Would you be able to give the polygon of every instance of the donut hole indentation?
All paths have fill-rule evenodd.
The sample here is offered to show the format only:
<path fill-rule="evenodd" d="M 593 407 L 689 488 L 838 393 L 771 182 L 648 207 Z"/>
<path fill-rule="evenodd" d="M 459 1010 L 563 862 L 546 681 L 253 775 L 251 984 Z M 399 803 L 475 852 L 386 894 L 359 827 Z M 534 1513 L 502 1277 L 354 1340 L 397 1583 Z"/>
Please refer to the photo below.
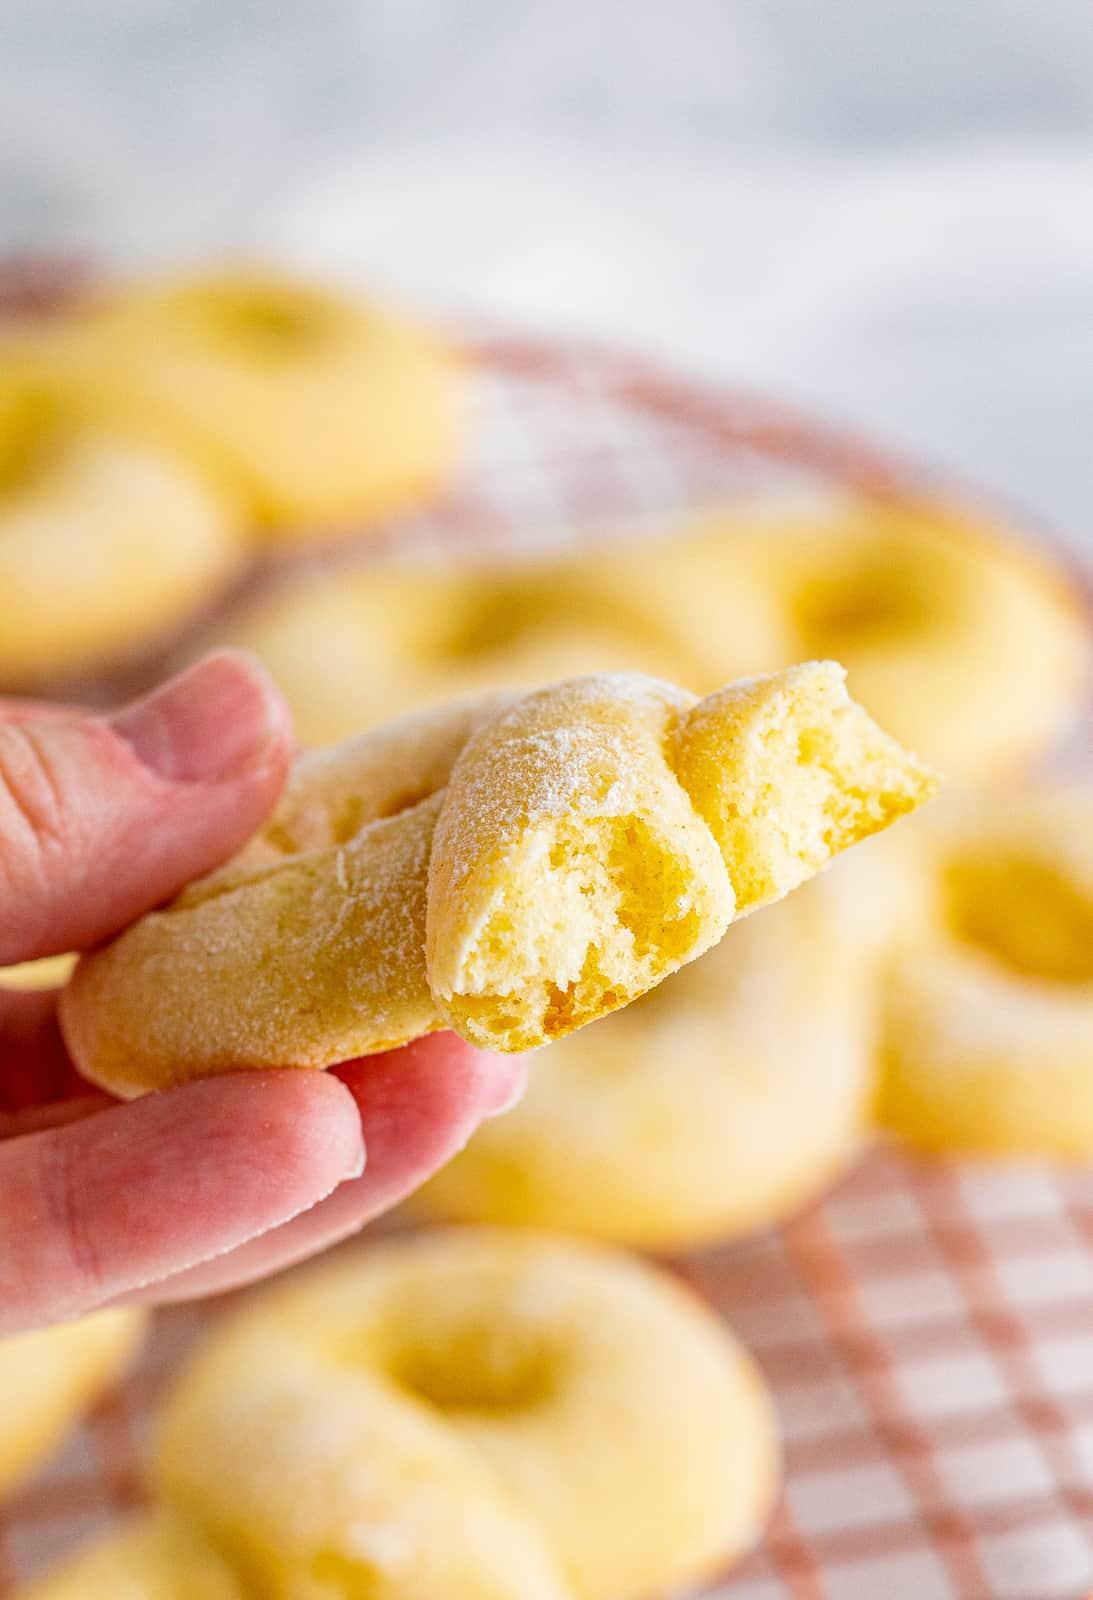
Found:
<path fill-rule="evenodd" d="M 407 787 L 388 796 L 381 803 L 358 792 L 349 792 L 331 797 L 310 797 L 306 803 L 267 824 L 260 837 L 263 853 L 287 859 L 304 855 L 320 849 L 339 848 L 351 845 L 369 828 L 380 822 L 391 820 L 435 798 L 439 791 L 429 785 L 423 794 L 421 785 Z"/>
<path fill-rule="evenodd" d="M 389 1593 L 392 1575 L 373 1564 L 365 1564 L 365 1558 L 349 1556 L 335 1550 L 328 1550 L 318 1553 L 310 1564 L 308 1575 L 313 1584 L 320 1586 L 320 1592 L 334 1597 L 340 1595 L 347 1600 L 382 1600 L 383 1593 Z"/>
<path fill-rule="evenodd" d="M 945 882 L 949 927 L 956 937 L 1022 977 L 1064 985 L 1093 984 L 1093 895 L 1049 862 L 1026 858 L 977 859 L 973 857 L 950 865 Z"/>
<path fill-rule="evenodd" d="M 407 1344 L 393 1360 L 388 1375 L 401 1388 L 443 1413 L 502 1413 L 528 1410 L 547 1402 L 557 1390 L 561 1362 L 560 1353 L 541 1331 L 522 1324 L 510 1325 L 501 1320 L 487 1324 L 472 1323 L 443 1329 L 430 1328 L 430 1335 Z"/>
<path fill-rule="evenodd" d="M 261 291 L 253 287 L 224 285 L 214 289 L 204 289 L 189 308 L 194 325 L 212 343 L 250 358 L 274 360 L 293 359 L 310 353 L 336 330 L 332 311 L 307 295 L 272 287 Z"/>
<path fill-rule="evenodd" d="M 813 574 L 791 600 L 791 608 L 805 654 L 841 659 L 861 648 L 911 637 L 943 609 L 942 590 L 930 579 L 938 576 L 896 559 L 866 562 L 850 570 Z"/>
<path fill-rule="evenodd" d="M 60 459 L 72 442 L 71 430 L 66 425 L 59 405 L 45 392 L 30 390 L 22 392 L 6 403 L 0 399 L 0 502 L 15 498 L 33 489 L 56 468 Z"/>
<path fill-rule="evenodd" d="M 495 582 L 467 600 L 464 606 L 452 608 L 449 627 L 431 641 L 436 659 L 441 662 L 461 663 L 475 660 L 510 649 L 547 624 L 546 613 L 552 609 L 546 594 L 534 594 L 529 584 Z"/>
<path fill-rule="evenodd" d="M 615 643 L 624 656 L 648 648 L 647 640 L 652 624 L 597 592 L 587 592 L 582 585 L 535 571 L 476 580 L 447 612 L 444 624 L 419 633 L 418 649 L 440 666 L 473 666 L 495 660 L 505 663 L 513 652 L 540 647 L 547 649 L 564 645 L 575 633 Z"/>

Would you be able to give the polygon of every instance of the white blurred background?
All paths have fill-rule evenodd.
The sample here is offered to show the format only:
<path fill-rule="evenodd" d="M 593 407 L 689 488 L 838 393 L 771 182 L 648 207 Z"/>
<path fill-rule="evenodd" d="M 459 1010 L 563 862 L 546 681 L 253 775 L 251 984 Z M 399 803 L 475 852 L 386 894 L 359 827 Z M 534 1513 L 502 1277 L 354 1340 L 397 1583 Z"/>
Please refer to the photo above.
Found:
<path fill-rule="evenodd" d="M 188 0 L 4 0 L 0 8 L 0 232 L 3 248 L 86 250 L 121 264 L 269 253 L 363 280 L 431 310 L 479 313 L 627 342 L 663 354 L 684 368 L 775 389 L 1010 494 L 1093 544 L 1093 12 L 1091 0 L 465 0 Z"/>

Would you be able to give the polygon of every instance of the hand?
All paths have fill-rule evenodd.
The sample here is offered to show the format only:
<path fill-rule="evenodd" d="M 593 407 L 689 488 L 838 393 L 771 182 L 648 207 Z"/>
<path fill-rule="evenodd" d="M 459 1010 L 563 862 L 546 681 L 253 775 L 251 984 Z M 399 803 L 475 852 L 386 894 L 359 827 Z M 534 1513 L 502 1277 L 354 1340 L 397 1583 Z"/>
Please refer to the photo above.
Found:
<path fill-rule="evenodd" d="M 54 993 L 0 992 L 0 1333 L 35 1326 L 120 1301 L 177 1299 L 229 1287 L 302 1257 L 353 1231 L 414 1189 L 465 1142 L 480 1121 L 511 1104 L 524 1084 L 519 1064 L 477 1053 L 450 1034 L 436 1034 L 397 1051 L 331 1071 L 241 1071 L 118 1104 L 81 1081 L 67 1058 L 56 1021 Z M 211 656 L 151 696 L 108 719 L 0 700 L 0 967 L 100 943 L 227 857 L 255 831 L 276 803 L 292 755 L 288 711 L 262 670 L 245 655 Z"/>

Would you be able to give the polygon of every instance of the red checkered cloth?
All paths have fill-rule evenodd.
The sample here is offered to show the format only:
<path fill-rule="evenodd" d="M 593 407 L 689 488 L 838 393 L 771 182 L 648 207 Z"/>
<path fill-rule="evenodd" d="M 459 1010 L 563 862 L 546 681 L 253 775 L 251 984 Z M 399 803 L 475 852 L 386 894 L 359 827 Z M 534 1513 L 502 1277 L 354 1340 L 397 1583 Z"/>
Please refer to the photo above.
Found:
<path fill-rule="evenodd" d="M 787 1486 L 760 1548 L 706 1591 L 718 1600 L 1079 1600 L 1093 1584 L 1093 1172 L 926 1163 L 878 1149 L 824 1200 L 780 1231 L 671 1263 L 724 1315 L 762 1364 L 778 1402 L 786 1450 Z M 443 505 L 392 526 L 389 537 L 402 545 L 548 548 L 634 525 L 654 527 L 679 507 L 727 497 L 762 500 L 859 491 L 910 499 L 932 487 L 906 467 L 762 401 L 706 391 L 629 360 L 579 348 L 485 336 L 474 345 L 480 367 L 468 465 Z M 101 1531 L 141 1500 L 141 1474 L 156 1397 L 214 1307 L 161 1313 L 146 1356 L 121 1392 L 103 1404 L 46 1472 L 0 1511 L 0 1595 Z"/>

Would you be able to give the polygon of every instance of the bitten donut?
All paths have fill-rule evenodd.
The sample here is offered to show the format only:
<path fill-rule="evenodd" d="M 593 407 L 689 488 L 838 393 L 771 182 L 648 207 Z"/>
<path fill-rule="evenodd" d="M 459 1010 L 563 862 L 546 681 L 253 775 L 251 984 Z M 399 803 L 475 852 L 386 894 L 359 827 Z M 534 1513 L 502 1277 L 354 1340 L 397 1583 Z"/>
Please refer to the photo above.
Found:
<path fill-rule="evenodd" d="M 217 1550 L 240 1577 L 240 1593 L 308 1600 L 353 1593 L 388 1600 L 633 1600 L 699 1578 L 741 1553 L 758 1537 L 776 1486 L 778 1455 L 772 1410 L 761 1379 L 729 1333 L 691 1293 L 665 1274 L 614 1253 L 524 1231 L 465 1230 L 387 1242 L 269 1295 L 209 1340 L 168 1401 L 157 1450 L 155 1482 L 162 1505 Z M 79 1562 L 66 1579 L 36 1591 L 36 1600 L 81 1594 Z"/>
<path fill-rule="evenodd" d="M 140 1343 L 145 1325 L 145 1314 L 133 1308 L 98 1312 L 79 1321 L 6 1337 L 0 1341 L 0 1496 L 7 1493 L 48 1458 L 77 1419 L 120 1375 Z"/>
<path fill-rule="evenodd" d="M 410 718 L 300 760 L 274 818 L 240 856 L 81 961 L 60 1002 L 65 1039 L 83 1075 L 121 1095 L 243 1066 L 324 1066 L 390 1047 L 445 1025 L 482 1047 L 513 1051 L 544 1044 L 628 1003 L 718 941 L 733 918 L 779 898 L 824 866 L 838 852 L 914 808 L 933 791 L 932 774 L 886 735 L 850 700 L 838 665 L 814 662 L 774 677 L 733 684 L 701 702 L 668 684 L 632 675 L 577 679 L 509 701 L 471 702 Z"/>
<path fill-rule="evenodd" d="M 772 623 L 763 591 L 740 580 L 731 593 L 707 595 L 697 622 L 692 575 L 658 561 L 657 592 L 640 590 L 631 568 L 641 572 L 643 552 L 636 546 L 623 556 L 454 565 L 393 560 L 299 576 L 239 606 L 186 655 L 191 660 L 204 643 L 248 647 L 262 659 L 287 697 L 301 743 L 312 746 L 345 738 L 392 717 L 472 693 L 525 688 L 579 674 L 633 669 L 706 688 L 782 662 L 782 634 Z M 712 671 L 695 635 L 707 627 L 718 634 L 717 672 Z M 685 590 L 682 609 L 673 604 L 679 590 Z"/>
<path fill-rule="evenodd" d="M 0 345 L 0 685 L 26 686 L 115 664 L 145 648 L 215 596 L 240 571 L 247 554 L 241 506 L 219 485 L 198 475 L 134 419 L 125 418 L 104 396 L 85 392 L 50 369 Z"/>
<path fill-rule="evenodd" d="M 328 536 L 342 523 L 355 527 L 430 495 L 452 468 L 456 452 L 460 387 L 454 354 L 429 336 L 368 305 L 286 278 L 239 272 L 120 289 L 110 300 L 69 321 L 63 336 L 66 359 L 128 413 L 156 426 L 185 455 L 237 481 L 270 537 L 285 542 Z"/>
<path fill-rule="evenodd" d="M 1087 1160 L 1093 1155 L 1093 785 L 1086 780 L 967 801 L 933 827 L 914 831 L 924 847 L 923 872 L 931 872 L 936 893 L 934 912 L 892 959 L 884 997 L 880 1121 L 891 1131 L 926 1149 Z"/>
<path fill-rule="evenodd" d="M 742 524 L 731 513 L 699 523 L 681 539 L 696 583 L 687 615 L 740 582 L 764 590 L 784 628 L 780 658 L 761 662 L 764 671 L 808 656 L 832 656 L 845 664 L 856 696 L 883 725 L 949 775 L 975 779 L 1018 768 L 1040 753 L 1074 719 L 1089 689 L 1090 619 L 1057 563 L 982 520 L 928 502 L 910 505 L 857 501 L 812 514 Z M 674 572 L 679 556 L 670 540 L 632 576 L 652 592 Z M 709 670 L 716 672 L 715 648 L 709 654 Z"/>
<path fill-rule="evenodd" d="M 874 1082 L 868 982 L 862 972 L 863 951 L 848 933 L 833 879 L 841 864 L 762 915 L 732 926 L 719 946 L 622 1013 L 553 1046 L 537 1063 L 520 1106 L 481 1127 L 468 1146 L 415 1197 L 414 1208 L 436 1218 L 555 1227 L 653 1250 L 681 1249 L 737 1236 L 778 1221 L 821 1190 L 858 1153 L 870 1127 Z"/>

